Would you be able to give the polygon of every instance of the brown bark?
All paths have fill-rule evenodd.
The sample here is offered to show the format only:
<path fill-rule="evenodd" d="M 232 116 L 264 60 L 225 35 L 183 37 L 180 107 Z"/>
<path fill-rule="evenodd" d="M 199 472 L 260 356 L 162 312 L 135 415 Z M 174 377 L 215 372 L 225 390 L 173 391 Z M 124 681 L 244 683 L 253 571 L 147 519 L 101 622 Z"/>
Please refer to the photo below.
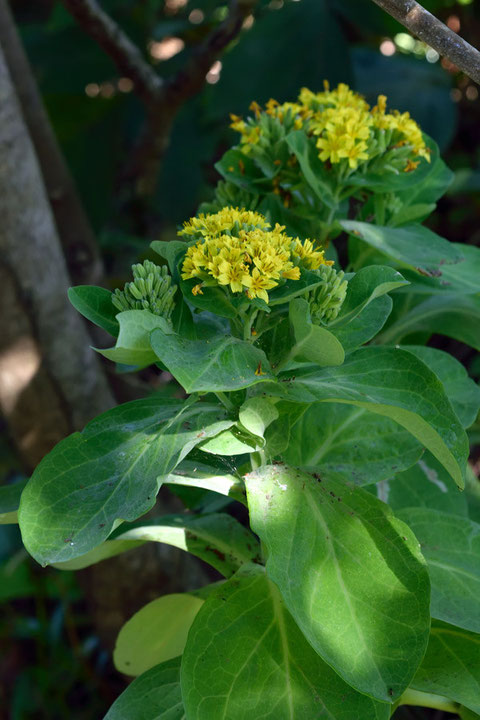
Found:
<path fill-rule="evenodd" d="M 0 337 L 0 411 L 6 418 L 12 438 L 26 466 L 31 468 L 64 435 L 85 425 L 91 418 L 114 404 L 102 367 L 89 346 L 89 337 L 83 322 L 68 302 L 66 292 L 71 283 L 33 145 L 28 132 L 3 53 L 0 49 L 0 216 L 2 220 L 0 227 L 2 314 L 2 331 Z"/>
<path fill-rule="evenodd" d="M 79 198 L 71 176 L 62 155 L 50 123 L 6 0 L 0 0 L 0 41 L 10 76 L 20 102 L 23 117 L 33 144 L 54 216 L 58 234 L 64 250 L 70 276 L 74 284 L 95 284 L 101 281 L 103 270 L 100 254 L 96 240 Z"/>

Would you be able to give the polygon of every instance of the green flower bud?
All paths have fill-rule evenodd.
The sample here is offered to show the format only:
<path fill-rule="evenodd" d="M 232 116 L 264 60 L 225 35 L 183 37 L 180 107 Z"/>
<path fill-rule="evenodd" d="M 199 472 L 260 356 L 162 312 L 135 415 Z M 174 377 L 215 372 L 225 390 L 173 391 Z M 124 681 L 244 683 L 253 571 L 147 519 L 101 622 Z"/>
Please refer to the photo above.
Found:
<path fill-rule="evenodd" d="M 135 309 L 144 309 L 169 320 L 175 305 L 174 298 L 177 289 L 177 285 L 172 285 L 172 280 L 166 266 L 159 267 L 147 259 L 143 264 L 136 264 L 132 266 L 133 281 L 126 283 L 123 290 L 116 289 L 112 295 L 112 304 L 120 311 Z"/>
<path fill-rule="evenodd" d="M 327 324 L 333 321 L 337 317 L 345 299 L 348 281 L 344 279 L 344 271 L 336 271 L 332 266 L 322 265 L 314 271 L 324 282 L 308 294 L 308 300 L 310 304 L 311 319 L 314 324 Z"/>

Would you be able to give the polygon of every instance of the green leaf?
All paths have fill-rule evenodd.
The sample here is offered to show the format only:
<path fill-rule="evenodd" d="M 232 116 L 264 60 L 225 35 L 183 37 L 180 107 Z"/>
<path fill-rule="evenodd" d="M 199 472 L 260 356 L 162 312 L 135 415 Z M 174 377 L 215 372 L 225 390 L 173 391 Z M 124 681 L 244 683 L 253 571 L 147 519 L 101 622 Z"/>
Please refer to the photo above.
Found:
<path fill-rule="evenodd" d="M 180 688 L 180 670 L 181 658 L 175 658 L 153 668 L 135 679 L 117 699 L 103 720 L 186 720 Z"/>
<path fill-rule="evenodd" d="M 93 323 L 102 328 L 115 337 L 119 334 L 119 326 L 116 316 L 119 312 L 114 306 L 111 299 L 113 294 L 105 288 L 93 286 L 77 286 L 68 289 L 68 298 L 77 311 Z"/>
<path fill-rule="evenodd" d="M 406 345 L 403 349 L 412 353 L 428 366 L 436 375 L 442 383 L 452 407 L 463 426 L 467 429 L 476 420 L 480 407 L 480 387 L 469 376 L 464 366 L 449 353 L 431 347 Z"/>
<path fill-rule="evenodd" d="M 480 713 L 480 635 L 434 620 L 432 626 L 427 652 L 411 684 L 412 688 L 425 692 L 442 695 L 462 704 L 475 712 Z"/>
<path fill-rule="evenodd" d="M 0 486 L 0 524 L 14 524 L 18 522 L 17 513 L 22 492 L 26 485 L 27 479 Z"/>
<path fill-rule="evenodd" d="M 252 717 L 267 720 L 309 720 L 315 718 L 334 720 L 358 719 L 387 720 L 390 706 L 376 702 L 348 686 L 315 652 L 305 639 L 286 608 L 276 586 L 267 579 L 263 568 L 249 565 L 210 595 L 196 617 L 189 634 L 182 661 L 181 684 L 188 720 L 247 720 Z"/>
<path fill-rule="evenodd" d="M 170 272 L 177 280 L 179 276 L 177 267 L 180 258 L 186 251 L 189 245 L 188 241 L 184 240 L 179 240 L 159 241 L 157 240 L 150 243 L 150 246 L 154 252 L 167 261 Z"/>
<path fill-rule="evenodd" d="M 313 139 L 308 138 L 304 131 L 299 130 L 291 133 L 285 138 L 290 148 L 297 158 L 303 177 L 313 191 L 324 204 L 331 208 L 335 207 L 335 203 L 325 164 L 319 159 L 318 152 Z"/>
<path fill-rule="evenodd" d="M 243 481 L 237 476 L 233 474 L 221 472 L 218 468 L 212 467 L 207 464 L 191 460 L 187 458 L 178 465 L 172 473 L 168 474 L 165 478 L 161 478 L 161 483 L 185 486 L 191 486 L 215 492 L 224 495 L 240 502 L 246 505 L 245 490 Z"/>
<path fill-rule="evenodd" d="M 457 487 L 442 465 L 427 451 L 419 462 L 408 469 L 380 482 L 375 486 L 368 488 L 384 502 L 389 504 L 394 511 L 417 506 L 430 508 L 463 516 L 467 516 L 467 504 L 465 493 L 460 493 Z"/>
<path fill-rule="evenodd" d="M 154 524 L 141 525 L 118 535 L 113 539 L 108 540 L 84 555 L 62 563 L 55 563 L 54 567 L 65 570 L 78 570 L 137 547 L 148 542 L 159 542 L 177 547 L 198 557 L 208 563 L 227 578 L 246 562 L 258 559 L 259 547 L 255 537 L 232 517 L 226 514 L 215 513 L 201 516 L 164 516 Z"/>
<path fill-rule="evenodd" d="M 408 268 L 405 272 L 406 277 L 414 284 L 411 289 L 412 292 L 419 293 L 443 293 L 478 294 L 479 290 L 478 278 L 480 273 L 480 248 L 472 245 L 452 243 L 453 247 L 463 254 L 465 260 L 455 265 L 445 265 L 442 269 L 442 274 L 440 278 L 423 276 L 408 270 Z"/>
<path fill-rule="evenodd" d="M 320 367 L 324 367 L 341 365 L 345 358 L 344 350 L 339 340 L 326 329 L 312 323 L 310 318 L 309 303 L 303 298 L 298 298 L 290 301 L 289 314 L 290 321 L 293 328 L 296 342 L 290 352 L 290 357 L 312 362 Z"/>
<path fill-rule="evenodd" d="M 169 335 L 173 333 L 172 327 L 165 318 L 153 314 L 146 310 L 129 310 L 119 313 L 117 316 L 120 327 L 119 333 L 115 347 L 107 349 L 97 349 L 98 352 L 108 359 L 114 362 L 140 367 L 145 367 L 159 361 L 150 344 L 150 332 L 156 328 L 161 328 L 164 333 Z"/>
<path fill-rule="evenodd" d="M 232 430 L 229 429 L 222 432 L 213 438 L 204 442 L 199 448 L 203 451 L 214 455 L 225 456 L 229 456 L 240 455 L 253 452 L 259 449 L 263 446 L 258 442 L 260 439 L 250 435 L 243 434 L 236 429 Z"/>
<path fill-rule="evenodd" d="M 406 429 L 442 463 L 458 485 L 463 488 L 466 459 L 468 455 L 468 442 L 466 434 L 455 415 L 436 375 L 412 354 L 397 348 L 366 347 L 352 353 L 341 367 L 318 370 L 313 368 L 297 371 L 296 378 L 291 380 L 287 378 L 276 385 L 270 384 L 264 390 L 269 394 L 280 396 L 288 400 L 306 403 L 318 401 L 329 402 L 342 402 L 363 408 L 394 420 Z"/>
<path fill-rule="evenodd" d="M 187 636 L 194 619 L 205 600 L 187 593 L 163 595 L 145 605 L 123 625 L 118 635 L 113 655 L 113 661 L 117 670 L 127 675 L 137 676 L 159 664 L 182 655 L 187 640 Z"/>
<path fill-rule="evenodd" d="M 263 180 L 263 174 L 256 166 L 251 158 L 238 149 L 234 148 L 226 151 L 220 161 L 215 164 L 215 168 L 225 180 L 229 181 L 242 188 L 247 189 L 252 192 L 258 192 L 255 188 L 255 182 Z"/>
<path fill-rule="evenodd" d="M 305 295 L 308 291 L 314 289 L 324 282 L 316 273 L 309 271 L 303 271 L 299 280 L 287 280 L 281 285 L 273 289 L 269 294 L 269 307 L 273 307 L 281 304 L 285 304 L 300 295 Z"/>
<path fill-rule="evenodd" d="M 209 340 L 189 340 L 174 334 L 169 336 L 161 329 L 156 329 L 151 334 L 151 346 L 157 357 L 167 368 L 188 393 L 197 392 L 232 391 L 274 379 L 265 353 L 252 345 L 227 335 L 217 336 Z"/>
<path fill-rule="evenodd" d="M 463 707 L 460 707 L 458 711 L 459 717 L 463 720 L 477 720 L 480 716 L 480 715 L 475 713 L 467 708 Z"/>
<path fill-rule="evenodd" d="M 413 533 L 393 516 L 387 507 L 361 488 L 323 476 L 317 478 L 286 466 L 266 466 L 245 476 L 252 530 L 259 536 L 267 551 L 267 573 L 279 588 L 287 607 L 313 648 L 353 687 L 384 702 L 391 702 L 402 694 L 413 676 L 425 652 L 430 624 L 428 573 Z"/>
<path fill-rule="evenodd" d="M 431 606 L 431 614 L 435 618 L 474 632 L 480 632 L 480 525 L 466 518 L 425 508 L 407 508 L 397 513 L 411 528 L 417 537 L 428 565 L 432 589 Z"/>
<path fill-rule="evenodd" d="M 246 400 L 239 410 L 239 420 L 242 426 L 249 432 L 261 438 L 264 438 L 265 431 L 270 424 L 278 418 L 279 414 L 274 404 L 270 399 L 258 397 L 254 397 Z"/>
<path fill-rule="evenodd" d="M 393 421 L 370 412 L 362 408 L 336 403 L 313 403 L 297 421 L 291 426 L 288 445 L 281 458 L 291 465 L 313 470 L 319 469 L 335 473 L 344 479 L 352 481 L 357 485 L 363 485 L 389 478 L 396 473 L 413 465 L 421 455 L 422 449 L 418 442 L 408 432 Z"/>
<path fill-rule="evenodd" d="M 81 433 L 74 433 L 59 443 L 38 465 L 22 495 L 19 518 L 24 544 L 32 556 L 41 564 L 56 563 L 72 559 L 84 554 L 101 543 L 111 532 L 116 520 L 133 521 L 154 506 L 160 476 L 165 476 L 203 439 L 214 435 L 232 424 L 218 406 L 201 402 L 191 403 L 152 397 L 124 404 L 108 411 L 89 423 Z"/>
<path fill-rule="evenodd" d="M 225 292 L 219 287 L 202 287 L 202 294 L 193 295 L 192 290 L 199 282 L 198 278 L 184 280 L 180 278 L 179 285 L 184 297 L 191 305 L 202 310 L 211 312 L 216 315 L 227 318 L 233 318 L 237 315 L 237 311 L 228 298 Z"/>
<path fill-rule="evenodd" d="M 344 325 L 329 327 L 330 332 L 340 341 L 346 353 L 349 353 L 356 349 L 376 336 L 384 326 L 392 310 L 392 300 L 388 294 L 375 299 L 360 311 L 358 315 Z"/>
<path fill-rule="evenodd" d="M 419 303 L 389 326 L 378 338 L 378 342 L 387 343 L 398 343 L 409 334 L 420 332 L 436 333 L 450 337 L 465 343 L 480 352 L 480 334 L 478 330 L 480 322 L 480 297 L 469 295 L 448 294 L 442 295 L 437 294 Z"/>
<path fill-rule="evenodd" d="M 425 227 L 418 224 L 414 224 L 400 228 L 383 227 L 358 221 L 342 220 L 340 225 L 349 233 L 359 238 L 372 247 L 400 263 L 405 264 L 415 269 L 422 274 L 439 276 L 444 265 L 458 263 L 465 259 L 462 251 L 446 240 Z"/>
<path fill-rule="evenodd" d="M 336 320 L 330 323 L 329 329 L 342 327 L 358 316 L 366 306 L 374 300 L 398 288 L 410 285 L 399 272 L 391 267 L 374 265 L 365 267 L 356 272 L 353 277 L 349 278 L 346 296 L 339 315 Z"/>

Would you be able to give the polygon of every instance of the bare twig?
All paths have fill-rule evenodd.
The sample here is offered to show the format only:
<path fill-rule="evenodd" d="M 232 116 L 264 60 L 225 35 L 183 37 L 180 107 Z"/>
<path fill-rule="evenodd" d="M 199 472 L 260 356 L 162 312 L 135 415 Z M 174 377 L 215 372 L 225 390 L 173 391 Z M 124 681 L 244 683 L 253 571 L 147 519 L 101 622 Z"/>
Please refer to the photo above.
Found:
<path fill-rule="evenodd" d="M 373 0 L 376 4 L 401 23 L 414 35 L 426 43 L 451 62 L 477 83 L 480 84 L 480 52 L 464 40 L 414 0 Z"/>
<path fill-rule="evenodd" d="M 135 92 L 139 95 L 146 104 L 150 104 L 162 97 L 163 81 L 145 59 L 139 49 L 112 19 L 109 15 L 105 13 L 95 0 L 62 0 L 65 6 L 75 18 L 84 31 L 88 33 L 112 59 L 121 73 L 132 80 Z"/>
<path fill-rule="evenodd" d="M 171 100 L 180 104 L 201 90 L 205 82 L 206 75 L 214 63 L 221 55 L 225 49 L 237 36 L 240 32 L 244 21 L 254 10 L 257 0 L 231 0 L 227 17 L 212 32 L 196 49 L 187 65 L 182 69 L 178 73 L 169 83 L 167 91 Z"/>

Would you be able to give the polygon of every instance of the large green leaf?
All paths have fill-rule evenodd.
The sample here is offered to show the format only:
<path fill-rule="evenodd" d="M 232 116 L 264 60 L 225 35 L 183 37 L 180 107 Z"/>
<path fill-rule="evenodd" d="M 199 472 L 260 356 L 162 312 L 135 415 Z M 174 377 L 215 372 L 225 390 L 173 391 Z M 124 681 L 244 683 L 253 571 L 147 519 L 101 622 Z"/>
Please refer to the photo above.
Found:
<path fill-rule="evenodd" d="M 411 528 L 417 537 L 428 565 L 432 589 L 431 606 L 431 614 L 435 618 L 474 632 L 480 633 L 480 525 L 464 517 L 426 508 L 408 508 L 396 512 Z"/>
<path fill-rule="evenodd" d="M 258 534 L 267 551 L 267 573 L 279 588 L 287 607 L 312 646 L 347 682 L 360 691 L 386 702 L 395 700 L 408 685 L 422 659 L 427 644 L 430 622 L 428 573 L 413 533 L 392 515 L 387 507 L 361 488 L 323 476 L 313 476 L 285 466 L 265 466 L 245 476 L 252 529 Z"/>
<path fill-rule="evenodd" d="M 291 465 L 315 470 L 322 469 L 336 473 L 358 485 L 364 485 L 386 479 L 414 464 L 422 454 L 422 448 L 412 435 L 393 421 L 370 412 L 362 408 L 336 403 L 313 403 L 297 421 L 291 426 L 288 445 L 281 457 Z"/>
<path fill-rule="evenodd" d="M 117 317 L 120 328 L 116 344 L 113 348 L 103 349 L 98 349 L 98 352 L 111 361 L 133 366 L 144 367 L 159 361 L 150 344 L 150 332 L 156 328 L 162 328 L 164 333 L 170 335 L 173 331 L 171 325 L 162 317 L 155 315 L 147 310 L 128 310 L 118 314 Z"/>
<path fill-rule="evenodd" d="M 432 624 L 429 642 L 426 654 L 411 684 L 412 688 L 425 692 L 446 696 L 480 714 L 480 635 L 434 620 Z"/>
<path fill-rule="evenodd" d="M 413 284 L 412 291 L 416 293 L 443 293 L 478 294 L 479 290 L 479 284 L 478 280 L 480 272 L 480 248 L 472 245 L 451 243 L 454 247 L 464 255 L 465 260 L 454 265 L 445 265 L 442 269 L 442 274 L 440 278 L 419 275 L 412 271 L 406 270 L 406 276 Z"/>
<path fill-rule="evenodd" d="M 289 357 L 315 363 L 320 367 L 337 366 L 343 363 L 345 356 L 344 350 L 339 340 L 325 328 L 315 325 L 311 321 L 308 301 L 303 298 L 298 298 L 291 301 L 289 309 L 289 319 L 294 331 L 295 343 L 289 353 Z"/>
<path fill-rule="evenodd" d="M 180 670 L 181 658 L 175 658 L 153 668 L 135 679 L 117 699 L 103 720 L 186 720 L 183 704 L 180 685 Z"/>
<path fill-rule="evenodd" d="M 265 353 L 249 343 L 227 335 L 216 336 L 208 340 L 189 340 L 174 334 L 167 334 L 161 329 L 156 329 L 151 334 L 151 346 L 157 357 L 167 368 L 187 392 L 232 391 L 274 379 Z"/>
<path fill-rule="evenodd" d="M 461 262 L 464 258 L 460 249 L 427 228 L 417 224 L 396 228 L 377 226 L 369 223 L 347 220 L 342 220 L 341 225 L 347 232 L 358 237 L 372 247 L 400 263 L 411 267 L 424 274 L 437 276 L 441 274 L 443 265 Z"/>
<path fill-rule="evenodd" d="M 0 486 L 0 524 L 14 524 L 18 522 L 17 513 L 22 492 L 26 485 L 27 480 L 21 480 L 14 483 Z"/>
<path fill-rule="evenodd" d="M 480 352 L 480 296 L 452 294 L 436 294 L 422 302 L 417 303 L 413 308 L 398 318 L 378 337 L 378 341 L 384 343 L 399 343 L 406 335 L 419 332 L 436 333 L 448 336 L 467 344 Z"/>
<path fill-rule="evenodd" d="M 119 310 L 114 307 L 112 300 L 112 293 L 105 288 L 93 286 L 78 286 L 68 289 L 68 297 L 74 308 L 90 321 L 99 326 L 115 337 L 119 334 L 119 326 L 116 316 Z"/>
<path fill-rule="evenodd" d="M 189 720 L 246 720 L 254 718 L 265 720 L 312 720 L 317 717 L 332 720 L 383 720 L 389 717 L 389 706 L 375 701 L 349 687 L 315 652 L 305 639 L 286 608 L 276 586 L 268 580 L 262 567 L 249 565 L 209 596 L 196 617 L 189 634 L 182 661 L 181 676 L 182 693 Z"/>
<path fill-rule="evenodd" d="M 160 476 L 166 476 L 200 442 L 232 424 L 220 407 L 206 403 L 189 403 L 152 397 L 125 404 L 108 411 L 89 423 L 81 433 L 75 433 L 59 443 L 38 465 L 22 496 L 19 512 L 19 520 L 25 547 L 40 564 L 55 563 L 72 559 L 84 554 L 101 543 L 110 533 L 117 520 L 133 521 L 154 506 Z"/>
<path fill-rule="evenodd" d="M 394 511 L 417 506 L 437 509 L 444 512 L 467 516 L 467 506 L 466 493 L 461 493 L 442 465 L 427 451 L 419 462 L 408 469 L 380 482 L 376 485 L 369 488 L 380 499 L 389 504 Z"/>
<path fill-rule="evenodd" d="M 453 411 L 440 382 L 433 372 L 411 353 L 397 348 L 366 347 L 353 352 L 341 367 L 318 369 L 312 367 L 297 371 L 295 379 L 284 378 L 278 385 L 270 385 L 265 389 L 269 394 L 281 396 L 288 400 L 306 403 L 318 401 L 329 402 L 342 402 L 363 408 L 394 420 L 406 429 L 421 443 L 430 450 L 445 467 L 460 487 L 464 485 L 464 476 L 468 447 L 467 436 Z"/>
<path fill-rule="evenodd" d="M 392 299 L 387 295 L 376 298 L 365 306 L 358 314 L 345 324 L 329 328 L 331 333 L 340 341 L 346 353 L 349 353 L 372 339 L 381 331 L 387 320 L 392 310 Z"/>
<path fill-rule="evenodd" d="M 123 625 L 118 635 L 113 655 L 114 665 L 118 671 L 130 675 L 137 676 L 159 664 L 182 655 L 190 628 L 194 619 L 204 602 L 203 599 L 187 593 L 176 593 L 162 596 L 145 605 Z"/>
<path fill-rule="evenodd" d="M 442 383 L 452 407 L 463 426 L 467 428 L 476 420 L 480 407 L 480 386 L 469 377 L 463 365 L 450 354 L 437 349 L 423 346 L 415 346 L 405 345 L 404 349 L 412 353 L 428 366 L 435 373 Z"/>
<path fill-rule="evenodd" d="M 229 577 L 246 562 L 259 559 L 259 546 L 254 536 L 231 516 L 226 514 L 215 513 L 198 516 L 164 516 L 154 524 L 144 525 L 133 528 L 110 539 L 80 557 L 61 563 L 55 563 L 55 567 L 66 570 L 78 570 L 137 547 L 151 541 L 172 545 L 196 556 L 208 563 L 224 576 Z"/>
<path fill-rule="evenodd" d="M 346 296 L 339 315 L 336 320 L 330 323 L 330 328 L 342 327 L 358 316 L 367 305 L 377 298 L 389 292 L 409 284 L 398 271 L 390 267 L 374 265 L 365 267 L 356 272 L 353 277 L 349 278 Z"/>

